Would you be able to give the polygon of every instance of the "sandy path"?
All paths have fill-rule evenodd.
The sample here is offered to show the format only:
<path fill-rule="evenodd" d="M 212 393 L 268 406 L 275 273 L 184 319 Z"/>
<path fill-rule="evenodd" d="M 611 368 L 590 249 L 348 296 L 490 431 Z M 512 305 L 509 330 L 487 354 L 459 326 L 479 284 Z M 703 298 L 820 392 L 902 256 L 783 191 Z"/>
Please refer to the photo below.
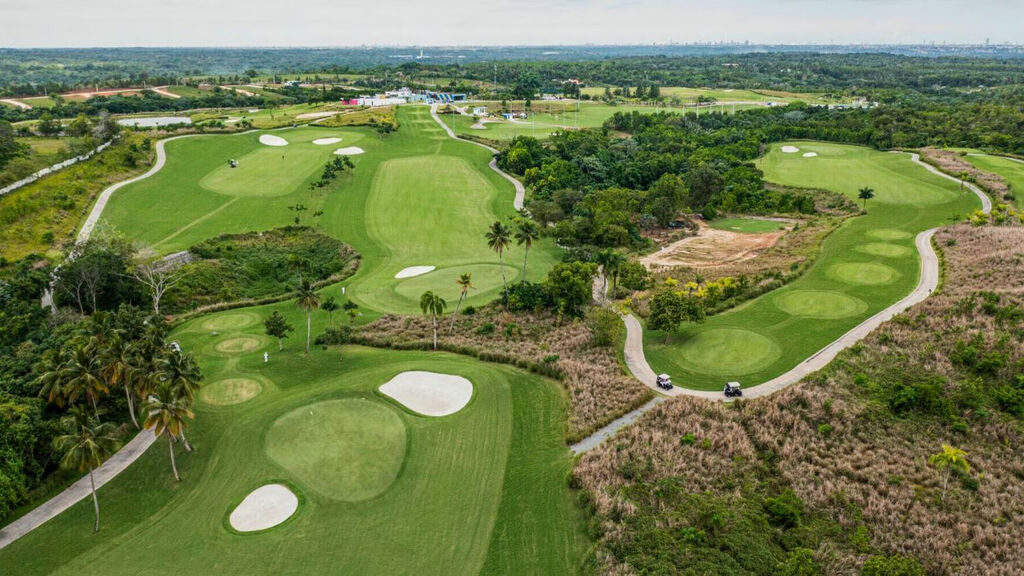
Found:
<path fill-rule="evenodd" d="M 154 87 L 150 88 L 151 91 L 160 95 L 163 96 L 174 99 L 179 99 L 182 97 L 179 95 L 171 92 L 167 90 L 168 86 L 162 86 L 160 87 Z"/>
<path fill-rule="evenodd" d="M 11 105 L 17 108 L 28 110 L 32 109 L 32 106 L 23 102 L 17 100 L 11 99 L 2 99 L 0 101 Z"/>
<path fill-rule="evenodd" d="M 221 86 L 222 89 L 228 90 L 232 90 L 236 92 L 245 96 L 252 97 L 258 96 L 256 94 L 250 91 L 242 89 L 237 87 L 229 86 Z"/>
<path fill-rule="evenodd" d="M 515 187 L 516 193 L 513 205 L 516 210 L 523 209 L 525 197 L 525 188 L 519 180 L 501 170 L 497 165 L 496 158 L 492 158 L 489 164 L 491 169 L 512 183 Z M 468 140 L 464 140 L 460 138 L 441 120 L 437 114 L 438 104 L 431 105 L 431 116 L 451 138 L 479 146 L 489 151 L 493 154 L 497 154 L 498 150 L 484 144 Z"/>
<path fill-rule="evenodd" d="M 55 516 L 66 510 L 81 500 L 91 495 L 90 477 L 86 475 L 60 493 L 0 530 L 0 550 Z M 97 489 L 103 486 L 131 464 L 155 442 L 156 438 L 151 431 L 144 430 L 138 434 L 105 462 L 95 470 L 94 475 Z"/>
<path fill-rule="evenodd" d="M 919 233 L 915 240 L 916 246 L 921 258 L 920 280 L 914 290 L 904 298 L 873 315 L 790 370 L 764 383 L 744 388 L 744 399 L 750 399 L 767 396 L 800 382 L 807 376 L 823 368 L 841 352 L 859 342 L 884 323 L 913 306 L 925 300 L 938 285 L 941 271 L 938 257 L 932 245 L 932 239 L 938 227 Z M 660 396 L 614 421 L 570 448 L 576 454 L 592 449 L 624 427 L 634 422 L 645 413 L 658 405 L 666 397 L 686 396 L 718 401 L 727 401 L 721 391 L 703 391 L 677 387 L 668 392 L 660 389 L 655 385 L 656 374 L 646 360 L 643 348 L 643 328 L 638 319 L 630 313 L 622 317 L 628 331 L 624 348 L 624 360 L 632 375 L 653 390 L 658 392 Z M 930 165 L 922 162 L 917 154 L 912 154 L 913 161 L 933 173 L 958 183 L 959 179 L 942 173 Z M 971 190 L 981 199 L 984 213 L 991 212 L 991 202 L 986 194 L 974 185 L 970 185 Z"/>

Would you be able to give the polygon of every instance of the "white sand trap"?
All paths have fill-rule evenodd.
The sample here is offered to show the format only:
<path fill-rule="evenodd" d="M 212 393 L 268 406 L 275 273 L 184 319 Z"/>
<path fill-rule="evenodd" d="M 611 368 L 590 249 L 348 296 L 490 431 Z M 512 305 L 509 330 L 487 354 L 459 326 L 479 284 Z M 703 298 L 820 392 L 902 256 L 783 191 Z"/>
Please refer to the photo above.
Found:
<path fill-rule="evenodd" d="M 342 141 L 342 138 L 333 137 L 328 138 L 321 138 L 313 140 L 312 143 L 316 145 L 328 145 L 335 144 Z"/>
<path fill-rule="evenodd" d="M 346 155 L 356 155 L 363 154 L 364 150 L 358 147 L 347 147 L 343 148 L 340 148 L 334 151 L 334 154 L 339 156 Z"/>
<path fill-rule="evenodd" d="M 788 154 L 797 153 L 800 151 L 798 147 L 792 146 L 783 146 L 781 149 L 782 152 Z"/>
<path fill-rule="evenodd" d="M 288 144 L 287 140 L 278 136 L 266 134 L 259 136 L 259 143 L 270 146 L 287 146 Z"/>
<path fill-rule="evenodd" d="M 809 153 L 804 153 L 803 156 L 805 158 L 811 158 L 816 157 L 819 155 L 817 153 L 813 152 L 807 152 Z"/>
<path fill-rule="evenodd" d="M 467 379 L 459 376 L 420 371 L 412 371 L 399 374 L 379 388 L 382 393 L 394 399 L 414 412 L 429 416 L 445 416 L 460 411 L 472 398 L 473 386 Z"/>
<path fill-rule="evenodd" d="M 248 494 L 242 502 L 231 512 L 229 519 L 231 526 L 236 530 L 243 532 L 250 532 L 264 530 L 282 523 L 294 514 L 298 506 L 298 499 L 290 489 L 281 484 L 269 484 L 260 487 Z"/>
<path fill-rule="evenodd" d="M 337 115 L 341 113 L 341 111 L 326 111 L 324 112 L 313 112 L 300 114 L 296 116 L 296 120 L 316 119 L 320 119 L 329 117 Z"/>
<path fill-rule="evenodd" d="M 394 277 L 397 279 L 408 278 L 422 275 L 435 270 L 436 266 L 414 266 L 412 267 L 408 267 L 398 272 Z"/>

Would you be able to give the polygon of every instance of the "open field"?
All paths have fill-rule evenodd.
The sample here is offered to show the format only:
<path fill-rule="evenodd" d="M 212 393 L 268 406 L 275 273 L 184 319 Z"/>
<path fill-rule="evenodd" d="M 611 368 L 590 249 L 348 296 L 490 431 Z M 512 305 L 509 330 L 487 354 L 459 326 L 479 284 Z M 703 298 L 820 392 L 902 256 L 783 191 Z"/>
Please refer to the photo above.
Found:
<path fill-rule="evenodd" d="M 692 103 L 701 97 L 712 98 L 719 102 L 771 102 L 788 103 L 798 101 L 821 104 L 832 103 L 837 101 L 826 99 L 823 94 L 807 93 L 798 93 L 768 90 L 718 89 L 670 86 L 660 88 L 661 97 L 669 99 L 675 98 L 687 103 Z M 585 87 L 582 92 L 593 97 L 600 97 L 604 95 L 605 87 Z"/>
<path fill-rule="evenodd" d="M 740 307 L 712 317 L 700 325 L 685 325 L 665 346 L 663 333 L 645 333 L 645 353 L 656 371 L 670 373 L 678 385 L 700 389 L 718 389 L 728 380 L 737 380 L 746 385 L 756 385 L 788 370 L 873 314 L 909 293 L 917 283 L 919 263 L 913 240 L 920 231 L 947 223 L 953 215 L 964 216 L 980 204 L 974 195 L 912 163 L 910 156 L 878 152 L 865 148 L 814 142 L 795 142 L 801 152 L 817 152 L 819 157 L 806 158 L 796 153 L 784 154 L 778 144 L 758 163 L 770 181 L 789 186 L 835 190 L 856 199 L 858 189 L 865 185 L 875 188 L 876 198 L 868 203 L 867 214 L 847 221 L 827 238 L 814 265 L 800 279 Z"/>
<path fill-rule="evenodd" d="M 1024 209 L 1024 161 L 1017 160 L 996 156 L 980 154 L 967 154 L 964 159 L 979 169 L 984 171 L 993 173 L 1005 179 L 1016 198 L 1016 204 L 1018 208 Z"/>
<path fill-rule="evenodd" d="M 155 176 L 123 188 L 114 195 L 103 218 L 155 255 L 184 250 L 198 241 L 224 233 L 267 229 L 292 223 L 295 213 L 287 207 L 304 204 L 303 222 L 352 245 L 363 257 L 360 270 L 347 286 L 347 294 L 364 306 L 377 311 L 416 313 L 421 292 L 432 289 L 453 304 L 459 293 L 454 279 L 463 272 L 473 272 L 474 287 L 465 302 L 482 305 L 499 295 L 502 281 L 497 255 L 488 249 L 483 236 L 489 223 L 512 212 L 513 186 L 487 167 L 491 154 L 474 145 L 449 139 L 430 117 L 427 107 L 400 107 L 400 130 L 383 140 L 365 128 L 329 128 L 309 127 L 272 132 L 290 143 L 285 147 L 262 146 L 259 133 L 195 136 L 167 143 L 168 164 Z M 342 177 L 325 192 L 308 192 L 336 148 L 355 145 L 366 152 L 353 158 L 355 172 Z M 530 278 L 540 280 L 554 261 L 556 249 L 549 240 L 536 244 L 530 254 Z M 505 255 L 505 272 L 510 283 L 518 278 L 523 250 L 513 246 Z M 436 266 L 435 272 L 407 279 L 393 278 L 400 270 L 413 266 Z M 338 136 L 342 142 L 328 146 L 316 146 L 311 140 Z M 229 168 L 228 159 L 239 160 L 239 168 Z"/>
<path fill-rule="evenodd" d="M 182 573 L 252 574 L 369 573 L 410 574 L 530 573 L 563 574 L 576 571 L 586 544 L 576 506 L 564 480 L 571 464 L 565 445 L 565 404 L 560 384 L 521 372 L 449 354 L 390 352 L 354 347 L 315 351 L 305 358 L 298 334 L 280 354 L 274 342 L 263 334 L 262 321 L 275 307 L 261 307 L 199 318 L 180 327 L 172 336 L 197 355 L 208 385 L 218 390 L 212 403 L 201 393 L 196 419 L 187 436 L 197 449 L 189 454 L 177 448 L 182 483 L 172 481 L 166 442 L 159 442 L 123 473 L 99 491 L 103 529 L 92 535 L 92 505 L 88 498 L 0 552 L 0 568 L 15 568 L 18 575 L 101 573 L 107 575 L 163 574 L 170 557 Z M 416 415 L 375 390 L 399 373 L 416 370 L 462 375 L 475 385 L 472 402 L 454 414 L 440 418 Z M 244 536 L 228 528 L 227 516 L 253 489 L 271 483 L 283 483 L 299 496 L 298 511 L 282 525 Z M 259 387 L 225 402 L 221 383 L 231 378 L 239 390 L 238 381 L 259 382 Z M 289 302 L 275 306 L 294 324 L 304 326 L 304 314 Z M 323 330 L 327 315 L 315 313 L 315 331 Z M 259 348 L 234 345 L 241 340 L 254 340 Z M 270 351 L 270 363 L 263 363 L 262 351 Z"/>

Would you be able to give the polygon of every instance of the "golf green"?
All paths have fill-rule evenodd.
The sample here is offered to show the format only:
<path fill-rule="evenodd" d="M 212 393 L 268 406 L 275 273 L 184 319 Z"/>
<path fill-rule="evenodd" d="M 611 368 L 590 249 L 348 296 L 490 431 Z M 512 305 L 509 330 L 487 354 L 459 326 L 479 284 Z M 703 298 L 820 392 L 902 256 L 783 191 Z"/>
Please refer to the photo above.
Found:
<path fill-rule="evenodd" d="M 262 337 L 256 336 L 243 336 L 241 337 L 230 338 L 220 341 L 214 345 L 214 349 L 218 352 L 226 354 L 239 354 L 253 351 L 261 347 L 263 343 Z"/>
<path fill-rule="evenodd" d="M 398 475 L 406 455 L 407 433 L 403 422 L 394 410 L 379 401 L 355 398 L 320 402 L 300 407 L 278 418 L 272 425 L 265 438 L 265 451 L 271 459 L 294 475 L 301 484 L 329 498 L 352 502 L 372 498 L 386 491 Z"/>
<path fill-rule="evenodd" d="M 169 559 L 181 574 L 415 574 L 419 576 L 458 574 L 566 574 L 579 572 L 590 545 L 575 498 L 566 482 L 572 462 L 565 445 L 565 393 L 560 383 L 514 369 L 451 354 L 348 347 L 303 351 L 305 314 L 291 302 L 246 309 L 257 318 L 254 323 L 213 336 L 205 325 L 239 313 L 234 311 L 188 321 L 171 333 L 184 349 L 195 353 L 206 378 L 188 435 L 196 450 L 175 446 L 182 482 L 173 481 L 166 440 L 155 445 L 99 491 L 101 531 L 92 534 L 92 502 L 87 498 L 0 551 L 0 565 L 21 576 L 98 574 L 117 576 L 166 573 Z M 418 370 L 457 375 L 474 382 L 473 403 L 446 418 L 421 417 L 394 405 L 376 390 L 399 373 Z M 299 497 L 299 509 L 283 524 L 267 531 L 241 535 L 229 527 L 227 517 L 249 492 L 267 484 L 285 484 Z M 274 344 L 269 363 L 261 355 L 223 356 L 212 349 L 221 340 L 262 337 L 262 321 L 277 309 L 298 330 L 279 353 Z M 229 379 L 246 379 L 263 384 L 259 395 L 234 406 L 211 405 L 206 396 L 222 399 L 249 386 L 245 384 L 222 384 Z M 314 333 L 322 332 L 328 321 L 325 314 L 314 315 Z"/>
<path fill-rule="evenodd" d="M 332 128 L 306 127 L 231 135 L 198 135 L 166 143 L 167 163 L 155 176 L 124 187 L 112 196 L 103 218 L 143 248 L 161 255 L 185 249 L 199 241 L 223 234 L 267 229 L 294 223 L 296 204 L 304 207 L 299 222 L 352 245 L 362 256 L 359 272 L 347 283 L 345 296 L 359 303 L 370 316 L 383 312 L 418 313 L 419 296 L 428 288 L 451 300 L 459 295 L 454 279 L 463 273 L 473 273 L 473 289 L 468 292 L 466 304 L 479 305 L 498 297 L 502 284 L 498 255 L 488 249 L 484 235 L 491 222 L 512 215 L 515 190 L 511 184 L 487 166 L 493 155 L 480 147 L 449 138 L 432 119 L 427 106 L 403 106 L 397 112 L 400 130 L 383 139 L 367 128 Z M 317 180 L 335 148 L 355 143 L 366 153 L 351 157 L 356 169 L 339 178 L 329 191 L 310 192 L 309 185 Z M 558 259 L 559 249 L 547 238 L 532 245 L 527 263 L 531 280 L 540 280 Z M 512 245 L 504 254 L 508 282 L 520 277 L 525 255 L 523 247 Z M 435 266 L 438 270 L 419 279 L 395 279 L 394 274 L 408 266 Z M 269 146 L 259 143 L 264 134 L 286 139 L 288 146 Z M 322 146 L 311 143 L 318 138 L 343 138 L 338 145 Z M 227 165 L 230 158 L 239 161 L 236 169 Z M 326 289 L 341 297 L 340 288 Z"/>
<path fill-rule="evenodd" d="M 775 299 L 775 304 L 784 311 L 795 316 L 800 316 L 825 319 L 841 318 L 854 315 L 866 309 L 868 304 L 858 299 L 839 292 L 817 290 L 793 290 L 778 295 Z"/>
<path fill-rule="evenodd" d="M 733 309 L 708 318 L 703 324 L 687 324 L 665 342 L 664 332 L 646 331 L 644 347 L 647 359 L 656 372 L 670 374 L 679 385 L 706 390 L 720 389 L 725 381 L 742 378 L 744 386 L 755 386 L 786 372 L 869 317 L 910 293 L 919 281 L 920 261 L 913 239 L 924 230 L 948 223 L 955 214 L 963 216 L 981 205 L 975 195 L 961 191 L 957 183 L 946 180 L 913 163 L 909 155 L 875 151 L 869 148 L 809 141 L 773 143 L 758 164 L 768 181 L 787 186 L 833 190 L 857 202 L 859 188 L 871 186 L 877 197 L 866 203 L 866 214 L 851 218 L 826 238 L 814 263 L 802 276 L 787 285 Z M 782 152 L 782 146 L 794 146 L 804 153 L 818 154 L 812 158 Z M 736 334 L 730 330 L 751 331 L 759 338 Z"/>
<path fill-rule="evenodd" d="M 900 274 L 894 269 L 885 265 L 866 262 L 858 262 L 854 263 L 841 263 L 831 266 L 828 271 L 829 276 L 842 282 L 853 284 L 870 285 L 887 284 L 892 282 Z"/>
<path fill-rule="evenodd" d="M 203 328 L 210 330 L 224 330 L 242 328 L 255 323 L 259 321 L 259 316 L 251 312 L 233 312 L 208 318 L 202 322 Z"/>
<path fill-rule="evenodd" d="M 715 374 L 743 374 L 752 372 L 769 364 L 779 356 L 780 350 L 773 340 L 760 334 L 748 330 L 732 329 L 716 329 L 698 333 L 679 347 L 679 353 L 684 363 L 696 369 Z"/>
<path fill-rule="evenodd" d="M 250 378 L 228 378 L 207 384 L 201 388 L 199 396 L 200 400 L 208 404 L 218 406 L 226 406 L 240 404 L 249 400 L 258 395 L 263 390 L 260 382 Z"/>

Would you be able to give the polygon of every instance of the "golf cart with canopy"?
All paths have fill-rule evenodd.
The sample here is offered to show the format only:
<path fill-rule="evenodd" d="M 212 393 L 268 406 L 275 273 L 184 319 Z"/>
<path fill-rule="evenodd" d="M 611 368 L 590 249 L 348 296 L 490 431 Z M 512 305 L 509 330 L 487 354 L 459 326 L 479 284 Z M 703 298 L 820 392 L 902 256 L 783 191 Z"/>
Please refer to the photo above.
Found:
<path fill-rule="evenodd" d="M 656 379 L 656 383 L 658 387 L 664 390 L 672 390 L 673 386 L 669 375 L 665 374 L 659 374 Z"/>
<path fill-rule="evenodd" d="M 741 388 L 740 383 L 736 382 L 728 382 L 725 386 L 723 391 L 725 396 L 729 398 L 738 397 L 742 397 L 742 392 Z"/>

